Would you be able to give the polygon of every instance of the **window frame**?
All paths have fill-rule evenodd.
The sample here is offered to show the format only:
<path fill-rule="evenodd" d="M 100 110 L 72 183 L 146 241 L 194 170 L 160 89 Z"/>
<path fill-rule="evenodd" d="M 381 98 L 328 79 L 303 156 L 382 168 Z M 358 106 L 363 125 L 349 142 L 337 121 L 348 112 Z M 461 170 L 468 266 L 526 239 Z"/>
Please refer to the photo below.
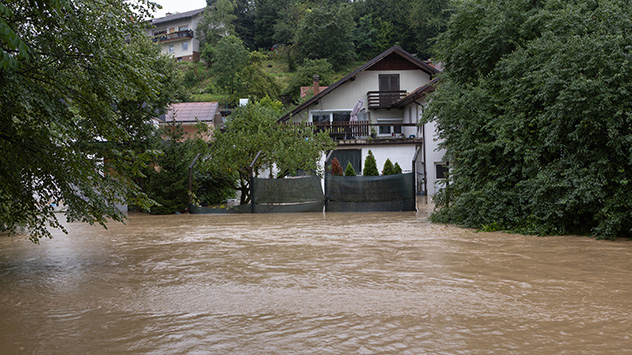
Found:
<path fill-rule="evenodd" d="M 322 111 L 310 111 L 310 122 L 315 123 L 323 123 L 327 122 L 330 124 L 334 122 L 349 122 L 350 120 L 351 110 L 324 110 Z M 348 116 L 347 120 L 336 120 L 334 116 L 337 114 L 340 115 L 340 114 Z M 315 121 L 313 116 L 317 116 L 322 117 L 326 115 L 329 116 L 327 121 L 321 120 Z"/>
<path fill-rule="evenodd" d="M 449 167 L 448 163 L 444 162 L 436 162 L 434 163 L 435 167 L 435 179 L 438 180 L 445 180 L 447 175 L 445 174 L 449 172 Z"/>

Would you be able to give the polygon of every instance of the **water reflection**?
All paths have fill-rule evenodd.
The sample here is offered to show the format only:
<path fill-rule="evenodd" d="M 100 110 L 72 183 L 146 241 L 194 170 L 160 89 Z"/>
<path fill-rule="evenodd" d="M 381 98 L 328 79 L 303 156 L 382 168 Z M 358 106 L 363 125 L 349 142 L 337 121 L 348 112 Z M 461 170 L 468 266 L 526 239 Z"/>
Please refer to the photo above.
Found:
<path fill-rule="evenodd" d="M 169 216 L 132 215 L 127 225 L 110 225 L 110 230 L 78 224 L 69 225 L 70 235 L 60 235 L 37 246 L 22 238 L 0 238 L 0 340 L 4 353 L 206 353 L 267 354 L 358 353 L 362 354 L 547 353 L 618 353 L 630 350 L 632 291 L 630 241 L 609 242 L 576 237 L 528 237 L 495 233 L 480 233 L 426 222 L 427 210 L 420 213 L 377 213 Z"/>

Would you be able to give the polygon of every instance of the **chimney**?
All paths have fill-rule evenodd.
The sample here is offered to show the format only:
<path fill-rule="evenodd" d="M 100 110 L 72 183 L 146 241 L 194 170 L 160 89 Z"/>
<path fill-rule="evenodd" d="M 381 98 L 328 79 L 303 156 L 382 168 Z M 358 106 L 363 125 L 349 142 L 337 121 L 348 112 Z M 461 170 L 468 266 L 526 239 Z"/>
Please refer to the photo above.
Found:
<path fill-rule="evenodd" d="M 319 92 L 320 85 L 319 84 L 319 76 L 316 74 L 314 74 L 313 79 L 313 88 L 314 96 L 316 96 Z"/>

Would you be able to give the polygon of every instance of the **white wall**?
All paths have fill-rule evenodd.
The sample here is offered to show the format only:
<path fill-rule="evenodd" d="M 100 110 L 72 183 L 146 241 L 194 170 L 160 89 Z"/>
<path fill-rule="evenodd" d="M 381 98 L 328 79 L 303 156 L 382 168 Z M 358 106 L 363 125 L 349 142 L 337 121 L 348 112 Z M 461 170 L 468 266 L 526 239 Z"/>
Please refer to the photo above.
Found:
<path fill-rule="evenodd" d="M 382 170 L 387 159 L 390 159 L 393 164 L 398 163 L 402 169 L 403 174 L 412 172 L 412 162 L 416 152 L 416 146 L 413 144 L 407 144 L 405 145 L 401 145 L 367 146 L 362 148 L 362 168 L 365 168 L 364 164 L 369 150 L 371 150 L 376 160 L 377 167 L 380 174 L 382 174 Z M 357 175 L 360 175 L 359 171 Z"/>
<path fill-rule="evenodd" d="M 436 125 L 433 121 L 424 125 L 425 135 L 424 140 L 426 143 L 426 162 L 427 182 L 428 194 L 431 196 L 437 193 L 443 185 L 437 182 L 436 173 L 436 163 L 445 163 L 444 159 L 445 151 L 444 149 L 439 149 L 440 140 L 438 139 Z"/>

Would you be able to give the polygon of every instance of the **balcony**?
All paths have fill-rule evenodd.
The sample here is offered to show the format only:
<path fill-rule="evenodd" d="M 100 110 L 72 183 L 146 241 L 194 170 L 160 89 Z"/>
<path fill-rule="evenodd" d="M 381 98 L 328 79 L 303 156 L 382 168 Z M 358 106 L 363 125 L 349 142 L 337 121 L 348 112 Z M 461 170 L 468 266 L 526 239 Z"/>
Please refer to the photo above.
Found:
<path fill-rule="evenodd" d="M 174 40 L 183 39 L 185 38 L 190 39 L 194 37 L 194 31 L 192 30 L 181 30 L 183 31 L 178 31 L 166 34 L 162 34 L 154 36 L 152 40 L 154 42 L 165 42 Z"/>
<path fill-rule="evenodd" d="M 331 138 L 338 141 L 352 140 L 372 138 L 377 138 L 377 140 L 386 139 L 417 138 L 414 133 L 412 138 L 410 133 L 407 137 L 405 127 L 411 127 L 416 128 L 418 124 L 410 123 L 384 123 L 378 124 L 365 121 L 354 122 L 324 122 L 326 123 L 313 122 L 293 123 L 294 125 L 311 127 L 315 130 L 328 132 Z M 386 127 L 394 133 L 389 134 L 378 134 L 381 126 Z"/>
<path fill-rule="evenodd" d="M 369 91 L 367 94 L 367 103 L 369 109 L 390 109 L 394 103 L 398 101 L 406 95 L 406 91 L 402 90 L 397 91 Z"/>

